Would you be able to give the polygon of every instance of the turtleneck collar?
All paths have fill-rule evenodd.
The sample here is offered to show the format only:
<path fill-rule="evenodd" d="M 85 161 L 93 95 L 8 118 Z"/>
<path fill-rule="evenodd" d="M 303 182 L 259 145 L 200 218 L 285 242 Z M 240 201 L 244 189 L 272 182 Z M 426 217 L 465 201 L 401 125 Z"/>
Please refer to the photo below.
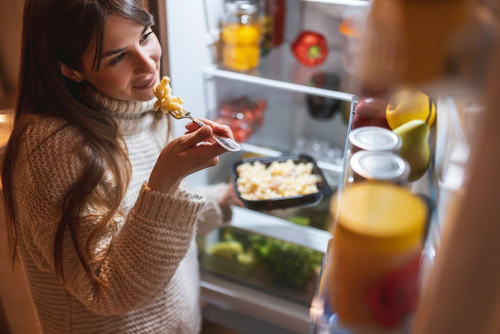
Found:
<path fill-rule="evenodd" d="M 95 102 L 95 103 L 103 108 L 104 112 L 109 113 L 114 119 L 137 119 L 143 117 L 145 113 L 153 111 L 155 101 L 155 97 L 148 101 L 127 101 L 115 99 L 104 95 L 90 85 L 86 86 L 86 95 Z"/>
<path fill-rule="evenodd" d="M 148 101 L 127 101 L 115 99 L 107 96 L 103 94 L 91 86 L 89 84 L 85 89 L 85 95 L 97 105 L 101 107 L 103 111 L 115 119 L 123 135 L 133 135 L 148 129 L 150 130 L 155 127 L 156 122 L 164 118 L 162 113 L 154 112 L 154 104 L 157 98 L 154 98 Z"/>

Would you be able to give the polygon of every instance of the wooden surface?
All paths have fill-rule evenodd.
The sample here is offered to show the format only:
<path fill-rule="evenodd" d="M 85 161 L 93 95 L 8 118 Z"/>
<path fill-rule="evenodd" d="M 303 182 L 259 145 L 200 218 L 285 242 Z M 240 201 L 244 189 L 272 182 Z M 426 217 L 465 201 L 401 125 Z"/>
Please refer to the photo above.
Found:
<path fill-rule="evenodd" d="M 2 193 L 0 192 L 0 277 L 0 301 L 2 305 L 8 325 L 13 334 L 20 333 L 31 333 L 35 334 L 39 333 L 38 324 L 35 314 L 33 305 L 30 297 L 25 275 L 19 262 L 13 271 L 8 256 L 8 252 L 3 202 Z"/>

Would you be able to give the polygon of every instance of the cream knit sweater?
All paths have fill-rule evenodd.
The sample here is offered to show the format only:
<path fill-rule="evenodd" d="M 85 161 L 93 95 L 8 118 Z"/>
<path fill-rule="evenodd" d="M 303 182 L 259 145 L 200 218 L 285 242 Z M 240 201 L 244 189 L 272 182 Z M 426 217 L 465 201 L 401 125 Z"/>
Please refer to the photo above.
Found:
<path fill-rule="evenodd" d="M 83 270 L 75 251 L 68 230 L 65 236 L 63 262 L 66 286 L 62 286 L 56 278 L 54 270 L 53 249 L 54 239 L 64 195 L 69 186 L 76 181 L 82 171 L 82 157 L 72 151 L 82 138 L 75 129 L 69 126 L 57 132 L 65 123 L 56 119 L 41 119 L 30 126 L 18 155 L 13 181 L 20 254 L 26 271 L 32 296 L 43 333 L 135 333 L 196 333 L 200 331 L 199 278 L 195 238 L 197 229 L 207 231 L 224 221 L 222 210 L 210 196 L 205 197 L 180 189 L 173 195 L 167 195 L 148 189 L 146 182 L 157 158 L 167 139 L 167 117 L 158 118 L 152 111 L 152 102 L 131 103 L 109 99 L 95 93 L 93 95 L 117 121 L 125 138 L 132 167 L 132 178 L 118 214 L 114 218 L 116 229 L 113 239 L 111 230 L 106 231 L 93 245 L 93 253 L 105 256 L 101 262 L 91 262 L 92 269 L 109 285 L 109 289 L 96 289 Z M 82 226 L 80 240 L 85 241 L 94 223 L 90 222 Z M 99 212 L 99 203 L 92 203 L 87 209 L 89 213 Z"/>

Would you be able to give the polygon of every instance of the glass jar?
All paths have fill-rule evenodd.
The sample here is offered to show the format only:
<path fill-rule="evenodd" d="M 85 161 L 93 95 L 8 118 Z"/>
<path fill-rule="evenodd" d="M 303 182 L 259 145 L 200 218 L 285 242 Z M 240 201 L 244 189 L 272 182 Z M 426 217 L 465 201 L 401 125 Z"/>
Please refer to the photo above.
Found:
<path fill-rule="evenodd" d="M 368 181 L 375 181 L 388 182 L 402 186 L 407 184 L 410 169 L 409 165 L 406 160 L 395 154 L 390 152 L 363 151 L 359 151 L 352 155 L 350 162 L 353 178 L 352 182 Z"/>
<path fill-rule="evenodd" d="M 252 1 L 233 1 L 226 3 L 226 13 L 223 24 L 222 35 L 223 44 L 222 57 L 223 63 L 227 68 L 238 71 L 248 71 L 254 69 L 259 65 L 260 51 L 260 31 L 257 13 L 257 7 Z"/>
<path fill-rule="evenodd" d="M 397 154 L 399 154 L 402 144 L 401 138 L 394 132 L 384 128 L 373 126 L 366 126 L 351 130 L 348 137 L 349 143 L 346 156 L 347 163 L 344 180 L 344 185 L 354 182 L 354 177 L 350 162 L 351 158 L 356 152 L 361 151 L 386 152 L 391 152 Z"/>
<path fill-rule="evenodd" d="M 355 333 L 401 333 L 406 323 L 417 306 L 419 279 L 420 261 L 428 214 L 428 210 L 424 201 L 404 188 L 387 183 L 371 182 L 361 182 L 346 189 L 342 194 L 340 201 L 333 200 L 331 204 L 332 210 L 337 212 L 337 222 L 332 232 L 334 239 L 330 257 L 328 261 L 328 277 L 327 294 L 329 303 L 338 317 L 338 325 Z"/>
<path fill-rule="evenodd" d="M 402 145 L 402 141 L 398 135 L 392 131 L 384 128 L 371 126 L 365 126 L 367 127 L 362 127 L 352 130 L 349 135 L 349 141 L 351 154 L 361 150 L 374 151 L 383 152 L 381 151 L 399 153 Z"/>

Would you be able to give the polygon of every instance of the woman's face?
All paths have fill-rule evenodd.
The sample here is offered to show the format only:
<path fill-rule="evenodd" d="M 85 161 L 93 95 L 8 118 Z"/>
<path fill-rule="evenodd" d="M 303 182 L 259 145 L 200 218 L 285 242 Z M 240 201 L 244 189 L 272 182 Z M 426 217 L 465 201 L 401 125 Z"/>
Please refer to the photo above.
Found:
<path fill-rule="evenodd" d="M 145 27 L 132 21 L 116 16 L 109 16 L 105 23 L 101 62 L 99 70 L 92 68 L 94 63 L 95 47 L 94 43 L 82 56 L 82 67 L 80 71 L 84 79 L 90 83 L 103 94 L 113 98 L 128 101 L 146 101 L 153 98 L 152 89 L 159 79 L 161 48 L 157 38 L 150 27 Z"/>

